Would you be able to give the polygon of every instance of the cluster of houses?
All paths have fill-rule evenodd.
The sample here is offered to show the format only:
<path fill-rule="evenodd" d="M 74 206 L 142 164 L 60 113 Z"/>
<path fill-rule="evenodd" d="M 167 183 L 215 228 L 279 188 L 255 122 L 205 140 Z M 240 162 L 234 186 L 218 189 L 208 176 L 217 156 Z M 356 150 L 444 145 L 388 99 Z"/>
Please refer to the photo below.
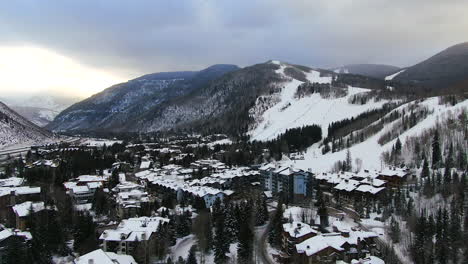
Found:
<path fill-rule="evenodd" d="M 364 263 L 372 258 L 372 262 L 366 263 L 382 263 L 384 262 L 375 256 L 379 251 L 376 241 L 378 234 L 371 232 L 362 230 L 353 223 L 345 221 L 341 219 L 334 219 L 330 230 L 324 233 L 319 230 L 319 223 L 320 219 L 314 213 L 310 213 L 307 217 L 304 217 L 304 212 L 311 209 L 296 207 L 289 207 L 284 214 L 284 218 L 289 220 L 283 225 L 282 242 L 282 253 L 275 257 L 282 263 Z M 304 218 L 309 218 L 310 224 L 303 222 Z"/>
<path fill-rule="evenodd" d="M 410 174 L 408 170 L 399 168 L 388 168 L 381 171 L 372 171 L 366 170 L 356 173 L 349 172 L 327 173 L 321 173 L 314 176 L 320 185 L 335 193 L 341 194 L 339 196 L 345 198 L 350 198 L 358 196 L 369 198 L 376 198 L 380 196 L 385 192 L 387 188 L 395 187 L 401 185 L 407 178 Z"/>
<path fill-rule="evenodd" d="M 12 178 L 0 179 L 0 218 L 2 223 L 6 224 L 9 228 L 5 227 L 4 225 L 0 225 L 0 263 L 2 263 L 7 253 L 8 245 L 14 241 L 18 241 L 21 243 L 28 243 L 32 238 L 31 233 L 27 231 L 26 224 L 29 216 L 49 210 L 55 210 L 55 208 L 44 204 L 40 187 L 26 186 L 23 178 L 11 177 Z"/>
<path fill-rule="evenodd" d="M 260 188 L 260 173 L 247 167 L 242 167 L 228 168 L 225 164 L 215 160 L 201 160 L 192 163 L 189 169 L 174 165 L 167 165 L 160 169 L 152 169 L 136 173 L 135 176 L 141 181 L 143 185 L 148 187 L 151 192 L 162 194 L 170 194 L 177 198 L 179 202 L 183 200 L 185 201 L 189 200 L 202 199 L 205 207 L 210 207 L 216 199 L 222 199 L 232 196 L 237 190 L 244 189 L 249 186 L 253 188 Z M 201 171 L 206 172 L 205 176 L 201 178 L 193 178 L 192 176 L 195 171 Z"/>

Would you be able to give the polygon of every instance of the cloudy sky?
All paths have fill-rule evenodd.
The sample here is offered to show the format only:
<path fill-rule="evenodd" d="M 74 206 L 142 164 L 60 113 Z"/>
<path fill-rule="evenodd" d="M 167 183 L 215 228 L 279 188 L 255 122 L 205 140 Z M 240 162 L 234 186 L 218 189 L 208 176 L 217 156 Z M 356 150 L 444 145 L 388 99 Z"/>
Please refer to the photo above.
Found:
<path fill-rule="evenodd" d="M 58 91 L 63 94 L 88 96 L 118 82 L 124 81 L 146 73 L 177 70 L 194 70 L 218 63 L 230 63 L 244 66 L 273 59 L 317 67 L 330 67 L 354 63 L 377 63 L 407 66 L 418 62 L 454 44 L 468 41 L 468 1 L 462 0 L 258 0 L 134 0 L 130 1 L 118 0 L 17 0 L 0 2 L 0 94 L 36 93 L 43 91 Z"/>

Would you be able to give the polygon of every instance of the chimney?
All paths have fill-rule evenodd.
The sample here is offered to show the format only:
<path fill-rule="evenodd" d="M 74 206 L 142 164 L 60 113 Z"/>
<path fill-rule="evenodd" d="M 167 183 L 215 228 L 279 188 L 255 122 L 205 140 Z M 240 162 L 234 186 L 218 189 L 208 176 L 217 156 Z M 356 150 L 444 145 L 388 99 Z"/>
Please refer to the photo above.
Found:
<path fill-rule="evenodd" d="M 88 264 L 94 264 L 94 259 L 88 259 Z"/>

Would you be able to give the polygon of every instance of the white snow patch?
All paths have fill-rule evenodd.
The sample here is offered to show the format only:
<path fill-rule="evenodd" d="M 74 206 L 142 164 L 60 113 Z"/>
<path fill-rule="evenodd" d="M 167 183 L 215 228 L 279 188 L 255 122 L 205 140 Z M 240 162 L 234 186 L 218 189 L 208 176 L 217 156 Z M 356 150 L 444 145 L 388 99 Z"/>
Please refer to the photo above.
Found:
<path fill-rule="evenodd" d="M 406 72 L 406 69 L 402 69 L 404 70 L 401 70 L 391 75 L 385 77 L 385 80 L 392 80 L 394 78 L 398 75 L 404 72 L 405 70 Z"/>
<path fill-rule="evenodd" d="M 395 121 L 385 125 L 383 129 L 363 142 L 352 146 L 349 148 L 353 161 L 353 166 L 355 158 L 360 158 L 363 162 L 361 167 L 371 170 L 380 170 L 384 167 L 381 161 L 381 154 L 385 151 L 390 150 L 397 140 L 395 139 L 382 146 L 378 143 L 379 137 L 391 128 Z M 451 111 L 452 112 L 459 111 L 463 109 L 468 109 L 468 99 L 453 106 L 439 105 L 439 97 L 434 97 L 427 99 L 419 104 L 427 107 L 434 112 L 429 115 L 415 126 L 404 132 L 399 137 L 403 145 L 407 137 L 412 136 L 417 136 L 425 130 L 433 127 L 439 119 Z M 304 160 L 288 161 L 283 162 L 285 166 L 292 162 L 297 168 L 306 169 L 310 168 L 315 172 L 328 172 L 337 161 L 346 159 L 346 149 L 333 153 L 322 154 L 318 144 L 314 144 L 307 151 L 304 156 Z M 399 111 L 409 105 L 409 103 L 401 106 L 392 111 Z M 333 112 L 342 112 L 340 104 L 337 109 Z"/>

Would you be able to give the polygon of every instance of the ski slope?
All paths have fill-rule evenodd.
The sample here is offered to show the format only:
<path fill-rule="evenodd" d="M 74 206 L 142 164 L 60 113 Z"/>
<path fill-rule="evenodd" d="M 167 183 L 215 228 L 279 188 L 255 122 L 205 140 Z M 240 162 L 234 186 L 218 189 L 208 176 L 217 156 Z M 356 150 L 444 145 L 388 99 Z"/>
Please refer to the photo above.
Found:
<path fill-rule="evenodd" d="M 396 138 L 382 146 L 378 142 L 378 138 L 391 128 L 393 124 L 399 120 L 396 121 L 386 124 L 382 130 L 363 142 L 349 147 L 353 161 L 353 166 L 355 158 L 359 158 L 363 161 L 361 169 L 371 169 L 380 170 L 383 165 L 381 162 L 381 154 L 385 151 L 389 151 L 396 142 Z M 439 97 L 432 97 L 419 104 L 427 107 L 434 112 L 429 115 L 415 126 L 404 132 L 399 137 L 403 145 L 408 136 L 416 136 L 420 134 L 425 130 L 432 128 L 450 112 L 455 113 L 468 109 L 468 99 L 453 106 L 439 105 Z M 284 165 L 289 165 L 294 164 L 294 166 L 303 169 L 312 169 L 313 172 L 328 172 L 333 166 L 336 161 L 342 160 L 346 160 L 346 149 L 338 152 L 322 155 L 319 142 L 308 149 L 304 156 L 304 160 L 290 161 L 291 160 L 283 161 Z M 392 111 L 400 111 L 408 107 L 409 103 L 397 108 Z"/>
<path fill-rule="evenodd" d="M 402 70 L 397 72 L 391 75 L 385 77 L 385 80 L 393 80 L 393 78 L 394 78 L 398 75 L 404 72 L 405 71 L 407 70 L 405 69 Z"/>
<path fill-rule="evenodd" d="M 304 82 L 286 76 L 284 72 L 286 66 L 280 63 L 280 67 L 276 72 L 288 80 L 285 84 L 279 96 L 280 101 L 264 112 L 259 120 L 262 120 L 255 128 L 248 132 L 252 140 L 263 141 L 273 139 L 290 128 L 298 127 L 315 124 L 322 126 L 322 135 L 326 137 L 328 126 L 330 123 L 355 116 L 369 110 L 382 107 L 387 101 L 381 101 L 377 102 L 371 101 L 363 105 L 352 104 L 348 103 L 348 99 L 355 94 L 368 92 L 371 90 L 353 87 L 349 87 L 347 96 L 339 98 L 323 98 L 317 93 L 299 99 L 294 97 L 298 86 Z M 333 77 L 321 77 L 320 72 L 312 70 L 311 72 L 306 72 L 306 79 L 312 83 L 331 83 Z M 272 63 L 279 63 L 275 61 Z"/>

